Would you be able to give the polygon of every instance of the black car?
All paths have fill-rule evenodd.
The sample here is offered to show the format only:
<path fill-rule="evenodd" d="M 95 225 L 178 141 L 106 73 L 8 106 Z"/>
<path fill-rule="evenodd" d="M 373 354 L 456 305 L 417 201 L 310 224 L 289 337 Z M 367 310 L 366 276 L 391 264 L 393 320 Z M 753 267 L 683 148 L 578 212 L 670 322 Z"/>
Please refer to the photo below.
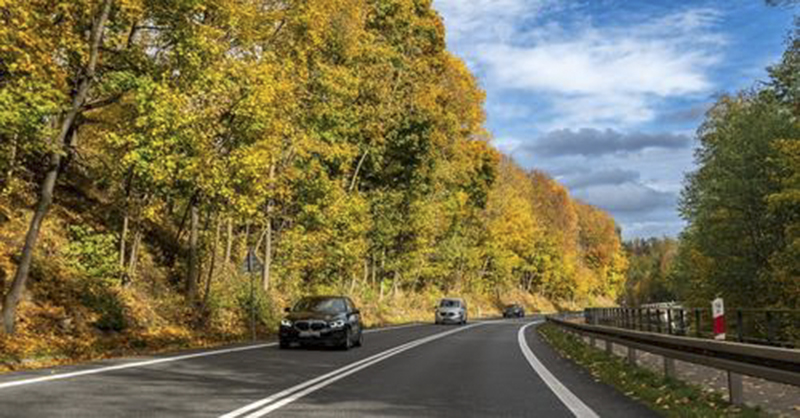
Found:
<path fill-rule="evenodd" d="M 362 346 L 362 327 L 360 313 L 349 298 L 340 296 L 315 296 L 301 298 L 292 308 L 285 308 L 286 316 L 281 322 L 279 333 L 279 348 L 288 348 L 295 343 L 302 345 L 318 345 L 348 349 L 354 346 Z"/>
<path fill-rule="evenodd" d="M 503 318 L 512 318 L 514 317 L 521 318 L 525 316 L 525 312 L 523 306 L 517 304 L 506 305 L 503 311 Z"/>

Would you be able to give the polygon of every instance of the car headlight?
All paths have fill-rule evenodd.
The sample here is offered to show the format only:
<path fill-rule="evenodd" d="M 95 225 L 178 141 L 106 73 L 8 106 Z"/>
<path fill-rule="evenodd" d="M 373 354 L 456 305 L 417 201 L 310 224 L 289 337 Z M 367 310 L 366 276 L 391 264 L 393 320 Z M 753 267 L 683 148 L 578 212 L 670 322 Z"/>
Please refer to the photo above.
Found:
<path fill-rule="evenodd" d="M 292 325 L 293 325 L 291 321 L 287 319 L 283 319 L 281 322 L 281 326 L 288 327 L 292 327 Z"/>
<path fill-rule="evenodd" d="M 345 323 L 345 321 L 343 320 L 337 320 L 329 323 L 329 325 L 330 327 L 335 329 L 344 327 Z"/>

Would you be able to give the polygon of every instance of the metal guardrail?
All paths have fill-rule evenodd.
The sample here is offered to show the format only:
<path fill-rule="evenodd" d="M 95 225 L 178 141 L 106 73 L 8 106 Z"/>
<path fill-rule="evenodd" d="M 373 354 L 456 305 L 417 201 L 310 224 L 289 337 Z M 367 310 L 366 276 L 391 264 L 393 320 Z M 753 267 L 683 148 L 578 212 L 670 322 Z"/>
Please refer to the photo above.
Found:
<path fill-rule="evenodd" d="M 546 320 L 568 331 L 589 337 L 593 345 L 596 339 L 605 340 L 606 350 L 611 352 L 614 344 L 619 344 L 628 348 L 628 361 L 635 364 L 638 350 L 649 352 L 663 356 L 665 375 L 674 376 L 674 360 L 700 364 L 727 371 L 730 399 L 733 404 L 742 404 L 742 392 L 741 375 L 747 375 L 796 386 L 800 386 L 800 351 L 781 347 L 764 346 L 734 342 L 703 339 L 607 326 L 573 322 L 554 317 L 549 315 Z"/>
<path fill-rule="evenodd" d="M 700 338 L 713 338 L 711 309 L 670 307 L 661 309 L 657 308 L 590 308 L 585 310 L 586 323 L 674 335 L 689 336 Z M 800 311 L 792 310 L 776 310 L 737 309 L 726 312 L 725 319 L 727 327 L 727 339 L 731 341 L 791 348 L 800 346 Z"/>

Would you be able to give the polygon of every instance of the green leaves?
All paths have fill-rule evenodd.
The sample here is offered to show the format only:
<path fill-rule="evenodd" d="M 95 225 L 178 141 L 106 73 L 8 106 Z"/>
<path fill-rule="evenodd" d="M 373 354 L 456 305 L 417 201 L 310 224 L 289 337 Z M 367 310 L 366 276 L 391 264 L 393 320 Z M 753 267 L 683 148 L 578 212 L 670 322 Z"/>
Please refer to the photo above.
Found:
<path fill-rule="evenodd" d="M 69 265 L 79 273 L 92 279 L 110 283 L 117 283 L 122 272 L 118 262 L 117 243 L 116 237 L 112 234 L 99 232 L 90 227 L 74 225 L 69 228 L 70 235 L 70 242 L 65 251 L 65 258 L 69 261 Z"/>
<path fill-rule="evenodd" d="M 681 279 L 692 283 L 693 291 L 689 296 L 703 304 L 718 294 L 737 307 L 778 306 L 796 308 L 799 288 L 791 283 L 796 281 L 798 268 L 792 257 L 798 215 L 795 195 L 797 190 L 795 144 L 800 138 L 800 125 L 797 118 L 800 113 L 797 91 L 798 38 L 791 39 L 781 63 L 770 68 L 771 82 L 759 90 L 721 98 L 709 114 L 699 133 L 701 146 L 697 153 L 698 170 L 689 176 L 682 198 L 682 214 L 690 224 L 683 238 L 679 262 Z"/>
<path fill-rule="evenodd" d="M 465 64 L 445 50 L 443 23 L 428 3 L 411 0 L 267 0 L 116 0 L 109 21 L 97 74 L 79 123 L 81 167 L 100 187 L 111 208 L 106 218 L 110 230 L 121 231 L 124 219 L 135 237 L 143 236 L 163 254 L 155 258 L 181 277 L 179 257 L 191 252 L 194 266 L 205 268 L 208 233 L 200 230 L 200 244 L 186 248 L 187 208 L 197 207 L 201 230 L 214 219 L 233 219 L 232 231 L 249 224 L 250 241 L 262 241 L 262 227 L 271 224 L 270 246 L 276 286 L 286 289 L 336 289 L 370 276 L 369 293 L 388 288 L 400 291 L 467 289 L 483 292 L 516 288 L 557 298 L 613 295 L 618 272 L 624 268 L 612 220 L 595 209 L 582 209 L 554 179 L 521 170 L 492 147 L 484 125 L 483 92 Z M 81 35 L 93 3 L 34 0 L 31 10 L 15 7 L 11 18 L 25 22 L 17 29 L 0 28 L 0 38 L 11 41 L 0 52 L 11 76 L 0 88 L 0 134 L 28 132 L 37 138 L 68 100 L 71 69 L 87 58 Z M 65 30 L 59 32 L 46 16 L 63 16 Z M 84 275 L 106 274 L 81 270 Z"/>

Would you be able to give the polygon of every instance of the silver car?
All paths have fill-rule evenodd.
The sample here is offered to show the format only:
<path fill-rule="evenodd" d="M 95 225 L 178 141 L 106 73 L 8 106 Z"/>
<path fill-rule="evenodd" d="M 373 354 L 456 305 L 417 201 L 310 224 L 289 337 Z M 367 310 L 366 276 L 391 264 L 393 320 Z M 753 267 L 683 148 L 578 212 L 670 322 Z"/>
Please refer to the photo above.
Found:
<path fill-rule="evenodd" d="M 446 298 L 441 300 L 436 308 L 435 315 L 435 324 L 466 324 L 468 318 L 466 301 L 458 298 Z"/>

